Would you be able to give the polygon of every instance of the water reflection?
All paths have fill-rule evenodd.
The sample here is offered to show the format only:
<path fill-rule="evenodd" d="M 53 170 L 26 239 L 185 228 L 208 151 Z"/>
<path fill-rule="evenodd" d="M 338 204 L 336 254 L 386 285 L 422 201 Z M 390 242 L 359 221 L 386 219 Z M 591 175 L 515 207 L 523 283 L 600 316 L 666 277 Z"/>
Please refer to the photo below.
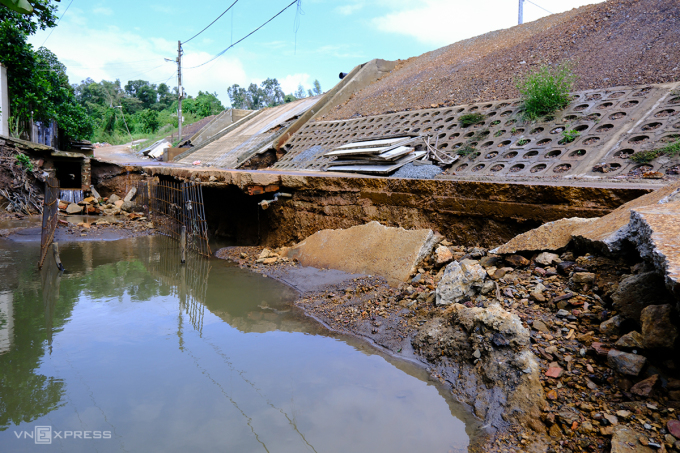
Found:
<path fill-rule="evenodd" d="M 62 275 L 50 264 L 39 273 L 35 268 L 36 244 L 0 243 L 0 267 L 8 269 L 7 278 L 0 282 L 0 443 L 4 450 L 32 450 L 33 444 L 15 438 L 14 431 L 44 424 L 63 429 L 111 430 L 110 442 L 79 443 L 74 440 L 58 442 L 61 449 L 71 451 L 163 450 L 168 451 L 377 451 L 464 451 L 476 426 L 446 392 L 427 382 L 427 373 L 413 364 L 382 356 L 362 342 L 333 335 L 290 306 L 297 294 L 289 287 L 221 261 L 192 257 L 181 267 L 176 245 L 161 236 L 106 243 L 88 242 L 67 244 L 61 251 L 66 270 Z"/>

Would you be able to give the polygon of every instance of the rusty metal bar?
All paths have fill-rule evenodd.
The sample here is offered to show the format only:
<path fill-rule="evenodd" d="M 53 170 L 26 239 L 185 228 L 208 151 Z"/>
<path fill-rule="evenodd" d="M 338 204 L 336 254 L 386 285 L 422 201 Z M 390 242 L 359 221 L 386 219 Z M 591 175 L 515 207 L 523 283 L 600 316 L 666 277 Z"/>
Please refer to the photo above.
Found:
<path fill-rule="evenodd" d="M 43 202 L 41 241 L 41 252 L 38 266 L 40 270 L 44 263 L 48 249 L 54 238 L 55 233 L 58 221 L 58 209 L 59 181 L 55 178 L 48 178 L 45 183 L 45 190 Z"/>

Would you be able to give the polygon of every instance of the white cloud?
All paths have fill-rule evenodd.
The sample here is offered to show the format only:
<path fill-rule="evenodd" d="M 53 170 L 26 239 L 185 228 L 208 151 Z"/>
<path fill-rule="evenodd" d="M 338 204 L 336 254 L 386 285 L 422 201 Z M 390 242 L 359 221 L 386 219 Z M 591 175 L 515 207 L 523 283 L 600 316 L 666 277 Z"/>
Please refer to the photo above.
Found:
<path fill-rule="evenodd" d="M 295 92 L 300 84 L 306 89 L 311 88 L 312 83 L 310 75 L 305 73 L 298 74 L 288 75 L 281 79 L 278 80 L 284 93 L 286 94 L 290 94 Z"/>
<path fill-rule="evenodd" d="M 111 8 L 105 7 L 98 7 L 93 9 L 94 14 L 110 16 L 113 15 L 113 11 Z"/>
<path fill-rule="evenodd" d="M 373 24 L 380 31 L 410 36 L 423 43 L 435 46 L 442 46 L 498 29 L 508 28 L 517 25 L 517 14 L 518 2 L 506 0 L 477 0 L 473 2 L 465 0 L 402 0 L 398 1 L 376 0 L 377 4 L 391 8 L 391 12 L 373 19 Z M 554 13 L 562 12 L 587 4 L 598 3 L 605 0 L 574 0 L 567 2 L 556 0 L 536 0 L 535 3 Z M 525 23 L 549 15 L 545 11 L 525 1 L 524 7 Z"/>
<path fill-rule="evenodd" d="M 357 11 L 362 10 L 365 5 L 363 1 L 352 3 L 341 6 L 339 6 L 334 9 L 334 13 L 342 15 L 350 15 Z"/>
<path fill-rule="evenodd" d="M 128 80 L 143 79 L 156 84 L 164 82 L 172 86 L 176 85 L 177 66 L 172 62 L 165 62 L 164 58 L 176 59 L 176 43 L 160 38 L 147 39 L 134 32 L 124 31 L 116 27 L 89 28 L 82 20 L 83 14 L 80 10 L 70 11 L 45 44 L 68 68 L 67 73 L 71 83 L 78 83 L 88 77 L 96 81 L 120 79 L 123 86 Z M 235 83 L 246 85 L 250 82 L 239 59 L 232 57 L 222 57 L 198 69 L 187 69 L 209 60 L 213 56 L 207 53 L 187 51 L 183 57 L 183 84 L 188 94 L 195 96 L 199 90 L 213 92 L 217 92 L 220 99 L 225 105 L 229 102 L 227 88 Z M 36 47 L 41 44 L 47 35 L 42 32 L 31 37 L 30 42 Z"/>

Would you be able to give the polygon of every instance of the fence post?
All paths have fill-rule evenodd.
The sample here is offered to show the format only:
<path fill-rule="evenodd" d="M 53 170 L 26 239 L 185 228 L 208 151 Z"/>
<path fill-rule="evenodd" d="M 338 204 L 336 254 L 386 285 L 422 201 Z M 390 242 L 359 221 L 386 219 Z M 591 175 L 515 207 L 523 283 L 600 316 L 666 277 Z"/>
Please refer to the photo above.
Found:
<path fill-rule="evenodd" d="M 181 229 L 180 245 L 181 249 L 181 263 L 185 263 L 186 259 L 186 251 L 187 241 L 186 226 L 182 226 Z"/>
<path fill-rule="evenodd" d="M 64 271 L 64 267 L 60 259 L 58 245 L 58 243 L 54 242 L 52 244 L 53 253 L 55 261 L 57 266 L 60 271 Z"/>

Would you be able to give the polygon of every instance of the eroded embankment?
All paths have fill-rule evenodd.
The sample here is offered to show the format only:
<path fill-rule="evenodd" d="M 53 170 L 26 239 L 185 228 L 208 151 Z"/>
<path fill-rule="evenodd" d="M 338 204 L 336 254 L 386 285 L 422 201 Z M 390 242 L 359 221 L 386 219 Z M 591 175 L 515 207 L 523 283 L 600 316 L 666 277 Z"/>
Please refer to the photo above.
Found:
<path fill-rule="evenodd" d="M 669 431 L 678 425 L 675 409 L 680 406 L 675 368 L 669 357 L 647 347 L 645 357 L 627 352 L 645 349 L 643 336 L 633 330 L 634 323 L 623 325 L 611 316 L 621 298 L 630 292 L 628 281 L 653 278 L 649 268 L 640 258 L 613 258 L 569 251 L 559 254 L 494 255 L 484 248 L 455 246 L 445 241 L 423 262 L 414 279 L 395 288 L 378 277 L 358 277 L 305 291 L 295 305 L 336 332 L 359 336 L 405 359 L 415 358 L 425 365 L 433 378 L 446 385 L 492 432 L 470 451 L 506 452 L 511 451 L 616 451 L 617 444 L 637 448 L 636 452 L 653 452 L 662 446 L 668 450 L 680 445 Z M 301 266 L 254 247 L 221 249 L 217 255 L 251 270 L 295 284 L 290 275 Z M 470 291 L 456 295 L 446 290 L 461 265 Z M 634 291 L 646 303 L 663 303 L 670 297 Z M 657 319 L 656 324 L 668 323 L 668 316 Z"/>
<path fill-rule="evenodd" d="M 450 181 L 360 177 L 318 176 L 272 172 L 253 172 L 229 170 L 207 170 L 161 167 L 143 167 L 148 176 L 200 182 L 203 186 L 209 225 L 212 233 L 240 245 L 264 245 L 275 247 L 293 244 L 323 229 L 346 228 L 376 220 L 386 226 L 398 226 L 408 229 L 429 228 L 442 234 L 456 244 L 491 246 L 500 244 L 545 222 L 568 217 L 599 217 L 652 189 L 644 186 L 617 185 L 537 184 L 518 184 L 503 182 Z M 281 197 L 264 211 L 258 204 L 261 200 L 272 200 L 275 193 L 291 194 L 290 198 Z"/>

